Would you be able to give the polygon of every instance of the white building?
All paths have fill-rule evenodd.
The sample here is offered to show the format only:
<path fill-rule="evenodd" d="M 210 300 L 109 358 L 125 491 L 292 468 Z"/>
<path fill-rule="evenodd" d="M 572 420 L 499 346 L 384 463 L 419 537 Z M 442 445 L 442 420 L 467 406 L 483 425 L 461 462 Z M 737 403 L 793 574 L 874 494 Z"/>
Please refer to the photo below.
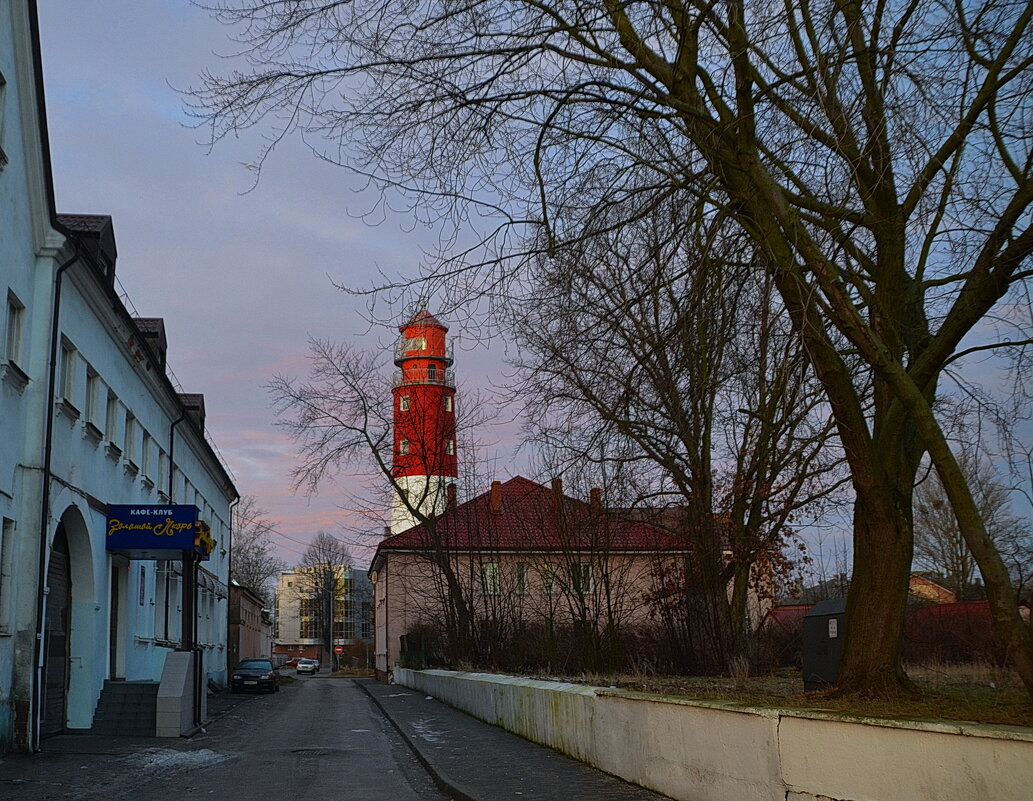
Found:
<path fill-rule="evenodd" d="M 99 215 L 57 215 L 54 205 L 34 1 L 14 0 L 0 4 L 0 343 L 0 747 L 38 748 L 41 736 L 66 730 L 88 730 L 107 680 L 159 682 L 168 657 L 180 645 L 182 595 L 180 562 L 133 561 L 105 550 L 107 505 L 195 504 L 217 544 L 199 571 L 197 639 L 207 677 L 225 682 L 230 509 L 238 494 L 203 432 L 204 404 L 200 395 L 180 395 L 166 375 L 164 326 L 161 319 L 133 320 L 114 287 L 116 248 L 111 218 Z"/>

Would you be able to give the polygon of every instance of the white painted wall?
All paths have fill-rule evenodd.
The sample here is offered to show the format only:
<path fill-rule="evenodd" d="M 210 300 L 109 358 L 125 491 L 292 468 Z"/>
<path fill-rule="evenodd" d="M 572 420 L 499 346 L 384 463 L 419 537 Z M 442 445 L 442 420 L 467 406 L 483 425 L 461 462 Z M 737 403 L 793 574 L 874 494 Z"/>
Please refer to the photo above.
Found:
<path fill-rule="evenodd" d="M 409 503 L 418 509 L 425 516 L 441 514 L 445 509 L 447 498 L 447 485 L 456 483 L 456 478 L 448 476 L 402 476 L 394 479 L 398 489 L 392 500 L 392 513 L 391 534 L 398 534 L 411 528 L 419 522 L 400 497 L 402 493 L 409 499 Z"/>
<path fill-rule="evenodd" d="M 394 681 L 432 696 L 474 716 L 575 757 L 612 774 L 683 801 L 986 801 L 1028 801 L 1033 787 L 1033 729 L 928 722 L 856 721 L 820 711 L 752 709 L 729 704 L 699 703 L 642 694 L 486 674 L 395 669 Z"/>

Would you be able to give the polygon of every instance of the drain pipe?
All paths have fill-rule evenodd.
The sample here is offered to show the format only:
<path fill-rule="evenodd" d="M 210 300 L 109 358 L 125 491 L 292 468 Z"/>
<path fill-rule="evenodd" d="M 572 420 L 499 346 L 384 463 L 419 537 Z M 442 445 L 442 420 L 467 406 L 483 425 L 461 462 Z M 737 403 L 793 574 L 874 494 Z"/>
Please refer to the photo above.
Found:
<path fill-rule="evenodd" d="M 168 495 L 170 505 L 175 503 L 174 498 L 174 489 L 173 482 L 175 466 L 174 458 L 175 440 L 174 431 L 177 425 L 185 419 L 185 415 L 181 414 L 178 418 L 171 423 L 169 430 L 169 457 L 168 480 Z"/>
<path fill-rule="evenodd" d="M 37 630 L 34 646 L 34 685 L 30 696 L 34 701 L 35 708 L 32 717 L 32 729 L 29 745 L 31 752 L 39 751 L 40 731 L 44 694 L 43 670 L 44 662 L 44 647 L 47 582 L 47 553 L 49 544 L 50 490 L 52 463 L 52 443 L 55 408 L 54 397 L 56 386 L 58 340 L 60 335 L 60 308 L 63 273 L 81 259 L 81 246 L 78 239 L 71 238 L 74 250 L 70 258 L 59 266 L 55 274 L 55 293 L 51 324 L 48 385 L 46 394 L 47 406 L 44 446 L 44 460 L 42 473 L 40 535 L 38 561 L 38 587 L 36 603 Z"/>
<path fill-rule="evenodd" d="M 233 664 L 230 664 L 229 639 L 230 628 L 233 611 L 232 586 L 233 579 L 232 575 L 233 565 L 233 548 L 235 536 L 234 518 L 235 510 L 241 500 L 239 496 L 229 505 L 229 511 L 227 553 L 227 581 L 226 585 L 227 593 L 226 633 L 227 639 L 227 685 L 232 685 L 231 674 L 239 660 L 239 631 L 238 635 L 238 644 L 233 654 Z M 270 647 L 270 659 L 272 659 L 272 648 Z"/>
<path fill-rule="evenodd" d="M 197 587 L 196 556 L 192 551 L 183 551 L 181 565 L 182 565 L 181 600 L 182 606 L 180 648 L 191 652 L 192 660 L 193 691 L 191 700 L 192 710 L 192 730 L 200 726 L 200 685 L 203 671 L 201 651 L 196 642 L 196 629 L 197 607 L 196 603 Z M 169 503 L 174 505 L 175 437 L 175 427 L 185 419 L 186 415 L 182 414 L 169 425 Z"/>

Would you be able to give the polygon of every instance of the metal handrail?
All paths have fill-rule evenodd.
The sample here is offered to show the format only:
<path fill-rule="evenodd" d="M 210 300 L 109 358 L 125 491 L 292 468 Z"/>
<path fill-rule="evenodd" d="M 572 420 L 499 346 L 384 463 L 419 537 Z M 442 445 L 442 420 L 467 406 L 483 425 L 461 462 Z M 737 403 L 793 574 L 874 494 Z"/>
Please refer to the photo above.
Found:
<path fill-rule="evenodd" d="M 456 385 L 454 371 L 450 370 L 437 371 L 436 375 L 432 377 L 428 375 L 426 368 L 421 370 L 397 371 L 392 380 L 392 387 L 396 388 L 405 385 L 414 385 L 427 384 L 444 386 L 455 389 Z"/>

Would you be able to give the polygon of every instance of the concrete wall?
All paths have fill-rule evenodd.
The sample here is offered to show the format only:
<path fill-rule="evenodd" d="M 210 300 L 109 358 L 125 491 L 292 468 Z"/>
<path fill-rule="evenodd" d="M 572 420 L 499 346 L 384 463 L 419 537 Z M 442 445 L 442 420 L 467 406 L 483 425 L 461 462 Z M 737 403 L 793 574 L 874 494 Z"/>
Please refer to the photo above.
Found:
<path fill-rule="evenodd" d="M 1028 801 L 1033 787 L 1033 729 L 925 722 L 859 721 L 820 711 L 756 709 L 669 699 L 651 695 L 484 674 L 395 669 L 395 682 L 416 689 L 477 717 L 582 760 L 612 774 L 684 801 L 972 801 Z"/>
<path fill-rule="evenodd" d="M 193 730 L 194 654 L 183 651 L 174 651 L 167 654 L 156 700 L 156 737 L 178 737 Z M 201 700 L 200 720 L 204 721 L 207 717 L 207 692 L 201 692 Z"/>

